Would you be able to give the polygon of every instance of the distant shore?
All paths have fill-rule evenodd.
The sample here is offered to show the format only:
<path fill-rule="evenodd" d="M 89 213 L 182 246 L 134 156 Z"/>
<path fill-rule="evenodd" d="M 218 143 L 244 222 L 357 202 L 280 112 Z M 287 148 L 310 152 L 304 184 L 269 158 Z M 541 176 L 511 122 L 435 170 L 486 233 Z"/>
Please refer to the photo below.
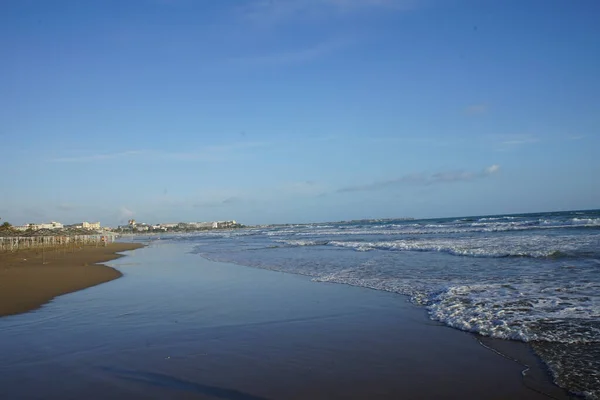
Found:
<path fill-rule="evenodd" d="M 123 276 L 118 270 L 100 264 L 122 257 L 116 253 L 144 247 L 140 243 L 111 243 L 106 246 L 86 246 L 75 249 L 56 249 L 51 251 L 33 250 L 27 250 L 15 252 L 0 252 L 0 317 L 21 313 L 36 309 L 58 296 L 80 290 L 116 279 Z"/>

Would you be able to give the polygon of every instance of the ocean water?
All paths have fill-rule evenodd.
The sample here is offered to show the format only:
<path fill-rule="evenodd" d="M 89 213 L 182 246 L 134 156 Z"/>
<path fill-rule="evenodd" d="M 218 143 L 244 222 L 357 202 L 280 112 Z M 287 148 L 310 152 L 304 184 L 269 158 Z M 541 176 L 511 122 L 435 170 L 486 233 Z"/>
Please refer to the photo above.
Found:
<path fill-rule="evenodd" d="M 236 230 L 179 235 L 175 240 L 193 243 L 195 253 L 209 259 L 310 276 L 316 281 L 340 283 L 405 294 L 412 302 L 427 308 L 430 318 L 454 328 L 496 338 L 528 342 L 545 363 L 558 385 L 588 398 L 600 399 L 600 210 L 419 220 L 368 220 L 332 223 L 265 226 Z"/>

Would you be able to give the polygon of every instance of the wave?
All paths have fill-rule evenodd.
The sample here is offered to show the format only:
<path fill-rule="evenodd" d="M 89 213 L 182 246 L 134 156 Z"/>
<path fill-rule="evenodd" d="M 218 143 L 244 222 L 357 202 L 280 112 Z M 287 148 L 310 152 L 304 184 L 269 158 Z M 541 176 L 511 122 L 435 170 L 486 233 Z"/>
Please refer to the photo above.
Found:
<path fill-rule="evenodd" d="M 597 239 L 593 237 L 585 239 L 579 238 L 575 239 L 562 237 L 531 236 L 524 238 L 471 238 L 416 240 L 398 240 L 371 242 L 365 241 L 315 240 L 277 240 L 276 242 L 291 246 L 330 246 L 346 248 L 361 252 L 376 250 L 390 251 L 441 252 L 457 256 L 474 257 L 489 257 L 493 258 L 514 257 L 549 258 L 553 259 L 564 258 L 574 258 L 583 257 L 588 258 L 595 255 L 594 251 L 587 248 L 587 244 L 591 249 Z"/>
<path fill-rule="evenodd" d="M 328 244 L 330 242 L 326 241 L 306 240 L 276 240 L 277 243 L 281 243 L 286 245 L 289 246 L 301 246 L 299 247 L 308 246 L 323 246 Z"/>
<path fill-rule="evenodd" d="M 509 220 L 513 220 L 518 218 L 519 217 L 511 216 L 500 216 L 496 217 L 483 217 L 478 219 L 478 221 L 490 221 Z"/>
<path fill-rule="evenodd" d="M 411 280 L 398 279 L 392 280 L 373 278 L 363 278 L 356 275 L 355 271 L 349 269 L 313 278 L 313 281 L 339 283 L 408 295 L 413 303 L 425 306 L 431 318 L 454 328 L 494 338 L 517 340 L 525 342 L 540 341 L 552 343 L 583 344 L 600 343 L 600 322 L 596 319 L 600 312 L 600 298 L 579 295 L 575 289 L 569 296 L 565 296 L 563 287 L 543 288 L 530 284 L 507 283 L 462 284 L 450 285 L 440 290 L 433 290 Z"/>
<path fill-rule="evenodd" d="M 427 308 L 431 317 L 452 327 L 496 338 L 518 340 L 526 342 L 533 341 L 543 341 L 557 343 L 600 343 L 600 326 L 594 318 L 600 312 L 600 304 L 597 299 L 579 295 L 565 296 L 562 287 L 543 288 L 543 294 L 538 287 L 524 287 L 528 285 L 479 284 L 451 286 L 430 298 Z M 545 324 L 552 325 L 550 330 Z"/>
<path fill-rule="evenodd" d="M 303 226 L 302 228 L 292 229 L 264 230 L 263 234 L 270 236 L 337 236 L 350 235 L 354 236 L 365 235 L 424 235 L 447 234 L 476 233 L 493 233 L 500 232 L 563 229 L 596 229 L 600 228 L 600 218 L 573 218 L 568 220 L 556 221 L 558 220 L 541 219 L 521 221 L 503 221 L 499 220 L 477 221 L 466 223 L 456 223 L 446 224 L 434 223 L 420 224 L 416 223 L 383 225 L 333 227 L 328 226 L 310 227 Z"/>
<path fill-rule="evenodd" d="M 567 254 L 555 249 L 534 249 L 493 247 L 475 243 L 461 243 L 441 241 L 417 241 L 413 242 L 401 240 L 399 241 L 370 243 L 333 241 L 328 244 L 335 246 L 352 248 L 358 251 L 383 250 L 396 251 L 420 251 L 425 252 L 429 251 L 438 252 L 443 252 L 459 256 L 482 257 L 533 257 L 535 258 L 548 257 L 558 258 Z"/>

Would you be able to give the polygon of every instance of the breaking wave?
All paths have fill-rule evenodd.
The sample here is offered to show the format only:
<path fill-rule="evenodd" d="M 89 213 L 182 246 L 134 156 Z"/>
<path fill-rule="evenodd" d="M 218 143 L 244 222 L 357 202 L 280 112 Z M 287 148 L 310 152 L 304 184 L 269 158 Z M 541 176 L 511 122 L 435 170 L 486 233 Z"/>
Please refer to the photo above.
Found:
<path fill-rule="evenodd" d="M 561 258 L 589 256 L 588 252 L 579 255 L 580 249 L 593 251 L 594 242 L 600 240 L 600 236 L 594 237 L 583 242 L 580 238 L 574 239 L 570 237 L 563 237 L 529 236 L 524 238 L 520 237 L 514 237 L 492 238 L 488 237 L 474 238 L 456 238 L 414 239 L 392 240 L 375 242 L 365 241 L 315 240 L 277 240 L 276 242 L 291 246 L 331 246 L 347 248 L 362 252 L 374 250 L 396 251 L 442 252 L 457 256 L 498 258 L 503 257 Z"/>

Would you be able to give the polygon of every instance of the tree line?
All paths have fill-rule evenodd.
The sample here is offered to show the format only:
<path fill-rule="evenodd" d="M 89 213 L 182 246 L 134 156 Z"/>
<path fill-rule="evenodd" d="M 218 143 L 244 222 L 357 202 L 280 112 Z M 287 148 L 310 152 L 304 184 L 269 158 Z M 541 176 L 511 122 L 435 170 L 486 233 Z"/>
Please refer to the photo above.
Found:
<path fill-rule="evenodd" d="M 12 230 L 12 224 L 6 221 L 1 224 L 0 225 L 0 230 Z M 0 220 L 2 219 L 1 217 Z"/>

